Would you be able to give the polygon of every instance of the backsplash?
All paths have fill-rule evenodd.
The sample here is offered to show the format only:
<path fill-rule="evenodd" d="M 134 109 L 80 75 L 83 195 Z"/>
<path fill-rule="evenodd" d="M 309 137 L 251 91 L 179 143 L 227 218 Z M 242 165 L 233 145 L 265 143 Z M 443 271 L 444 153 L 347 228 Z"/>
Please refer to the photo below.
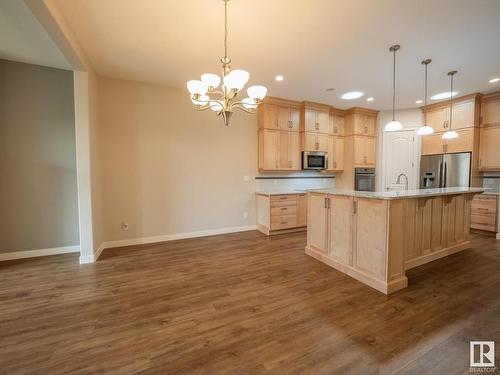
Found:
<path fill-rule="evenodd" d="M 496 178 L 484 178 L 483 181 L 483 187 L 488 190 L 490 191 L 499 192 L 500 184 L 500 173 L 498 172 L 488 172 L 484 174 L 488 176 L 493 176 Z"/>
<path fill-rule="evenodd" d="M 334 188 L 335 184 L 335 179 L 330 177 L 333 175 L 325 175 L 330 178 L 321 178 L 322 176 L 315 172 L 309 173 L 311 174 L 299 173 L 289 174 L 284 176 L 280 175 L 273 176 L 267 175 L 259 175 L 255 177 L 264 177 L 267 179 L 260 179 L 256 178 L 255 183 L 256 191 L 268 191 L 313 189 Z M 304 178 L 306 177 L 315 177 L 313 178 Z"/>

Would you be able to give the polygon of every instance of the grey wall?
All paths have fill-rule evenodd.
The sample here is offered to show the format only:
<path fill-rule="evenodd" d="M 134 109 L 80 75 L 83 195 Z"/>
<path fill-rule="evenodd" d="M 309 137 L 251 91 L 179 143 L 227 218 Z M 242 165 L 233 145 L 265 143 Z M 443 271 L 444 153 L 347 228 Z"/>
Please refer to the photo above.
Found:
<path fill-rule="evenodd" d="M 0 252 L 9 252 L 78 245 L 79 241 L 74 107 L 73 72 L 8 61 L 0 59 Z"/>

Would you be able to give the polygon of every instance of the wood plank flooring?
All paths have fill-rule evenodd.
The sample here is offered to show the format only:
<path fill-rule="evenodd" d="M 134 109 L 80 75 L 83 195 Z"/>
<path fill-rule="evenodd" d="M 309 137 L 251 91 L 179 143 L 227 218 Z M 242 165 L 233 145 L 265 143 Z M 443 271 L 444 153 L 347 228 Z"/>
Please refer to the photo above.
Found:
<path fill-rule="evenodd" d="M 322 374 L 468 374 L 469 340 L 495 340 L 500 348 L 500 240 L 473 235 L 474 248 L 408 271 L 410 287 L 388 297 L 304 254 L 305 232 L 268 237 L 252 231 L 247 232 L 118 249 L 106 250 L 96 265 L 80 265 L 74 254 L 0 263 L 0 374 Z"/>

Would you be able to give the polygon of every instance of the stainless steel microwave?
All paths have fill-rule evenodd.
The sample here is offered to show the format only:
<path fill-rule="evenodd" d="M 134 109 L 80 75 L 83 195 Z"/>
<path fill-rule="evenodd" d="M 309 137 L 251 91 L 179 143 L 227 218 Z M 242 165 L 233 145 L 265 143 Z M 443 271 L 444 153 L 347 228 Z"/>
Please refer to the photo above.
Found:
<path fill-rule="evenodd" d="M 320 151 L 303 151 L 302 158 L 302 169 L 307 170 L 320 170 L 327 169 L 328 165 L 328 153 Z"/>

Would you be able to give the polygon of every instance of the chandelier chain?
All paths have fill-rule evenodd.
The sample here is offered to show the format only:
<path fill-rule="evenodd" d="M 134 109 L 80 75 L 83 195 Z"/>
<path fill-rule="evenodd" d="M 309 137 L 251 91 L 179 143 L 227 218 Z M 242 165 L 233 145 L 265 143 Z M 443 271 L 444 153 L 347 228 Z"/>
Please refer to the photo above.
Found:
<path fill-rule="evenodd" d="M 224 39 L 224 57 L 227 61 L 227 36 L 228 32 L 227 21 L 227 6 L 228 0 L 224 0 L 225 8 L 225 20 Z"/>

